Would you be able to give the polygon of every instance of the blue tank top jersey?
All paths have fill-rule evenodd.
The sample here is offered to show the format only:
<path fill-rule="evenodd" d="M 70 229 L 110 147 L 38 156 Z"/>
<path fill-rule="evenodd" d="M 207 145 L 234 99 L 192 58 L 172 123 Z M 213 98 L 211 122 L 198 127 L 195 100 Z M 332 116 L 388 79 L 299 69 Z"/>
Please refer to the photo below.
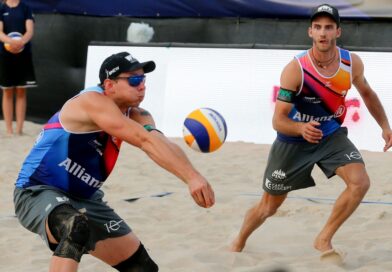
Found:
<path fill-rule="evenodd" d="M 302 85 L 294 98 L 294 104 L 289 116 L 292 120 L 299 122 L 308 122 L 312 120 L 318 121 L 321 125 L 317 128 L 322 129 L 324 138 L 339 129 L 343 122 L 347 111 L 345 103 L 345 98 L 349 89 L 351 88 L 352 78 L 351 56 L 349 51 L 339 48 L 338 49 L 340 60 L 340 65 L 335 74 L 329 77 L 324 76 L 319 73 L 312 61 L 307 50 L 295 56 L 302 69 Z M 277 132 L 278 139 L 287 142 L 301 142 L 306 141 L 301 137 L 293 137 Z"/>
<path fill-rule="evenodd" d="M 109 135 L 103 131 L 96 131 L 80 133 L 73 133 L 64 129 L 59 119 L 60 111 L 53 116 L 43 128 L 37 139 L 35 144 L 30 153 L 25 160 L 23 164 L 15 185 L 20 188 L 24 188 L 35 185 L 48 185 L 53 186 L 74 196 L 84 198 L 88 198 L 101 187 L 111 172 L 116 162 L 121 144 L 121 141 Z M 104 91 L 99 87 L 92 87 L 81 92 L 77 95 L 93 91 L 101 93 Z"/>
<path fill-rule="evenodd" d="M 3 31 L 6 35 L 12 32 L 17 32 L 23 35 L 26 31 L 26 20 L 30 19 L 34 21 L 33 13 L 29 6 L 21 2 L 15 7 L 9 7 L 6 3 L 1 4 L 0 9 L 0 19 L 3 23 Z M 29 41 L 25 46 L 25 50 L 31 50 L 31 44 Z M 4 49 L 3 44 L 0 40 L 0 52 Z"/>

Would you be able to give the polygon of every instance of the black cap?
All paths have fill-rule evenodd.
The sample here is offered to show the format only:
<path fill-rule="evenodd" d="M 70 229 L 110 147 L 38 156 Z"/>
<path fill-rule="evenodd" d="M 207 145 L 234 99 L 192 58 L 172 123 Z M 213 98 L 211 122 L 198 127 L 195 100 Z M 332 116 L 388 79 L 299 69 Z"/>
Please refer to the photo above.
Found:
<path fill-rule="evenodd" d="M 340 18 L 338 10 L 334 7 L 328 4 L 322 4 L 313 9 L 311 13 L 311 22 L 318 16 L 322 15 L 326 15 L 332 18 L 336 23 L 339 28 L 340 22 Z"/>
<path fill-rule="evenodd" d="M 116 77 L 121 73 L 134 71 L 139 69 L 143 69 L 145 74 L 154 71 L 156 66 L 154 61 L 149 61 L 141 63 L 136 59 L 128 52 L 119 52 L 121 53 L 114 54 L 105 59 L 102 64 L 99 73 L 99 78 L 101 83 L 103 83 L 105 79 L 109 78 L 112 79 Z"/>

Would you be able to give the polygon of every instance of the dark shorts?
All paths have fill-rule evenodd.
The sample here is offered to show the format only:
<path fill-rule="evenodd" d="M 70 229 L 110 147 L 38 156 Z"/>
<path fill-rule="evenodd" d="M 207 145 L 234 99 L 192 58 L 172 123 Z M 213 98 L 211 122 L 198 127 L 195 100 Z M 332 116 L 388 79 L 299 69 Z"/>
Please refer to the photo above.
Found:
<path fill-rule="evenodd" d="M 111 238 L 123 236 L 131 232 L 130 228 L 119 215 L 102 200 L 104 193 L 99 190 L 89 199 L 81 199 L 70 196 L 52 187 L 43 185 L 37 185 L 25 189 L 15 188 L 14 195 L 15 212 L 21 224 L 27 229 L 34 233 L 39 234 L 53 252 L 55 250 L 55 246 L 49 243 L 45 228 L 46 221 L 50 212 L 56 207 L 63 204 L 70 204 L 76 209 L 83 213 L 88 217 L 91 234 L 88 242 L 86 246 L 87 251 L 94 249 L 96 242 L 107 238 Z"/>
<path fill-rule="evenodd" d="M 4 50 L 0 54 L 0 87 L 6 89 L 6 88 L 21 87 L 26 88 L 33 87 L 37 86 L 34 70 L 31 51 L 26 50 L 18 54 L 13 54 Z"/>
<path fill-rule="evenodd" d="M 316 163 L 328 178 L 334 176 L 337 168 L 352 163 L 364 163 L 361 154 L 354 145 L 347 137 L 347 128 L 343 127 L 338 130 L 324 139 L 318 144 L 312 144 L 307 142 L 299 143 L 287 143 L 276 139 L 272 146 L 269 156 L 268 161 L 263 180 L 263 189 L 267 192 L 273 195 L 279 195 L 284 194 L 290 191 L 315 186 L 315 182 L 311 175 L 314 166 Z"/>

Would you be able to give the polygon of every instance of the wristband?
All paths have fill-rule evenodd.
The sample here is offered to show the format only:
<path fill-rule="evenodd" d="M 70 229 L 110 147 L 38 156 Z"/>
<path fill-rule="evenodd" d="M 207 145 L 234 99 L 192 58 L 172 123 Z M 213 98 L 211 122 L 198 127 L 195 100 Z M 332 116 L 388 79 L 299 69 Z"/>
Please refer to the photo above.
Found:
<path fill-rule="evenodd" d="M 156 129 L 153 125 L 148 124 L 143 126 L 148 132 L 154 131 L 154 130 L 162 134 L 163 134 L 160 130 Z"/>

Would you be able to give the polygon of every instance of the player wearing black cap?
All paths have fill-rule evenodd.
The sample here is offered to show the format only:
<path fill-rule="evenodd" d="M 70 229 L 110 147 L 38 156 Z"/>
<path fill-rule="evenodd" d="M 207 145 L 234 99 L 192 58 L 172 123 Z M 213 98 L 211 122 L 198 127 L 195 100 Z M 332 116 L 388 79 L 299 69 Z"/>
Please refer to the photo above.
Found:
<path fill-rule="evenodd" d="M 102 64 L 99 73 L 100 85 L 85 89 L 65 103 L 60 111 L 53 116 L 44 127 L 33 148 L 25 160 L 16 182 L 14 197 L 16 215 L 23 226 L 42 237 L 54 253 L 51 260 L 50 271 L 62 271 L 75 272 L 83 254 L 88 253 L 98 258 L 122 272 L 136 271 L 145 272 L 158 272 L 158 267 L 149 255 L 139 240 L 124 220 L 111 209 L 103 199 L 103 193 L 100 189 L 111 172 L 116 162 L 121 144 L 124 141 L 141 149 L 160 166 L 175 175 L 186 183 L 194 200 L 199 206 L 207 208 L 214 204 L 214 193 L 209 183 L 192 165 L 182 150 L 175 144 L 169 141 L 155 126 L 152 116 L 145 110 L 139 107 L 146 93 L 145 74 L 155 69 L 155 63 L 151 61 L 141 63 L 126 51 L 109 56 Z"/>
<path fill-rule="evenodd" d="M 311 15 L 311 19 L 310 17 L 311 23 L 318 17 L 323 15 L 326 16 L 327 16 L 333 19 L 337 25 L 338 29 L 340 26 L 340 17 L 339 12 L 335 7 L 328 4 L 323 4 L 321 5 L 316 7 L 312 10 Z"/>
<path fill-rule="evenodd" d="M 338 175 L 347 186 L 337 199 L 328 220 L 314 241 L 314 248 L 321 252 L 321 259 L 341 263 L 344 255 L 332 245 L 332 239 L 336 232 L 360 204 L 370 185 L 370 181 L 361 154 L 347 136 L 347 128 L 342 126 L 347 112 L 345 98 L 352 85 L 356 87 L 369 111 L 382 129 L 382 136 L 385 142 L 384 153 L 392 146 L 392 131 L 380 100 L 365 78 L 364 73 L 364 66 L 359 56 L 336 46 L 336 41 L 341 35 L 339 11 L 331 5 L 323 4 L 311 10 L 311 24 L 307 32 L 313 43 L 311 48 L 300 53 L 282 70 L 280 87 L 273 118 L 273 127 L 277 132 L 277 137 L 272 146 L 263 180 L 264 193 L 260 201 L 247 212 L 241 229 L 231 246 L 231 251 L 242 251 L 249 236 L 271 216 L 277 212 L 290 191 L 316 186 L 311 172 L 316 164 L 328 178 Z"/>

